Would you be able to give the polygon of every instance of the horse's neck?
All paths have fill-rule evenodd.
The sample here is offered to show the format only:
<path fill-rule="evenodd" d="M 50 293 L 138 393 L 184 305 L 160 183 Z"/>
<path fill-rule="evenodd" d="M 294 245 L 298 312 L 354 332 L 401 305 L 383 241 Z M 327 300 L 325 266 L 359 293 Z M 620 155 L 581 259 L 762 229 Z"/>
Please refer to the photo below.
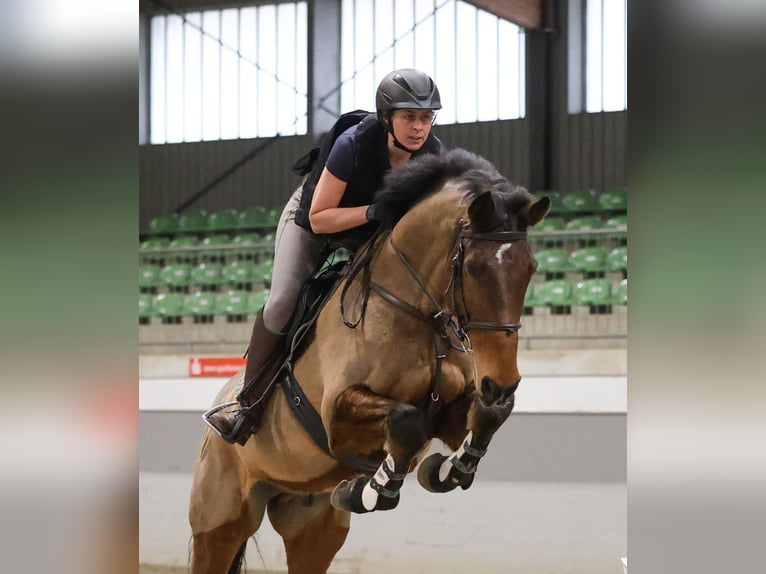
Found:
<path fill-rule="evenodd" d="M 455 226 L 459 218 L 454 209 L 447 209 L 437 200 L 427 200 L 406 215 L 383 243 L 373 270 L 373 281 L 397 294 L 406 295 L 409 303 L 421 309 L 433 307 L 428 295 L 418 288 L 417 283 L 403 262 L 397 250 L 403 255 L 437 301 L 443 304 L 444 292 L 449 280 L 450 267 L 447 260 Z"/>

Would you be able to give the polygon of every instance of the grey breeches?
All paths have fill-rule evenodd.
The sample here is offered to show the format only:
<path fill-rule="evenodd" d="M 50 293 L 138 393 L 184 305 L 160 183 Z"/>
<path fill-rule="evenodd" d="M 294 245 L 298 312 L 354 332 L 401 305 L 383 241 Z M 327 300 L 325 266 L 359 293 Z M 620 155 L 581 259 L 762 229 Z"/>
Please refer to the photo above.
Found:
<path fill-rule="evenodd" d="M 320 263 L 321 253 L 324 242 L 322 238 L 295 224 L 295 213 L 299 205 L 302 183 L 290 198 L 282 212 L 276 234 L 274 260 L 270 293 L 263 312 L 265 326 L 271 331 L 277 333 L 283 332 L 292 313 L 303 285 L 310 277 Z"/>

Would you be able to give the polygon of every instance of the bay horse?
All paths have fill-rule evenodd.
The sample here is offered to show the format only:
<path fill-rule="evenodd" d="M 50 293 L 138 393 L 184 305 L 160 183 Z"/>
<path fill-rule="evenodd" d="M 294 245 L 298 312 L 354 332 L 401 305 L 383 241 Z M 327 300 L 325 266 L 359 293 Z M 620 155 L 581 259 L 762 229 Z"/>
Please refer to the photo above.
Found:
<path fill-rule="evenodd" d="M 442 155 L 420 158 L 390 172 L 375 202 L 385 202 L 402 217 L 368 249 L 367 273 L 346 275 L 346 288 L 336 290 L 317 318 L 312 338 L 292 366 L 295 378 L 320 416 L 328 447 L 321 449 L 293 414 L 284 392 L 272 393 L 260 430 L 244 446 L 228 443 L 206 427 L 195 466 L 189 511 L 192 539 L 191 574 L 239 573 L 248 538 L 258 530 L 266 512 L 276 532 L 283 538 L 289 574 L 324 574 L 349 533 L 350 514 L 392 509 L 398 505 L 404 477 L 420 463 L 417 480 L 428 491 L 439 493 L 468 488 L 496 430 L 511 413 L 520 376 L 517 366 L 518 333 L 526 289 L 537 265 L 526 237 L 527 228 L 541 221 L 551 207 L 548 196 L 538 200 L 524 188 L 508 183 L 487 160 L 459 148 Z M 215 404 L 234 400 L 237 376 L 221 388 Z M 433 439 L 439 439 L 453 451 L 450 456 L 435 453 L 423 460 Z M 351 456 L 373 462 L 366 471 L 346 462 Z"/>

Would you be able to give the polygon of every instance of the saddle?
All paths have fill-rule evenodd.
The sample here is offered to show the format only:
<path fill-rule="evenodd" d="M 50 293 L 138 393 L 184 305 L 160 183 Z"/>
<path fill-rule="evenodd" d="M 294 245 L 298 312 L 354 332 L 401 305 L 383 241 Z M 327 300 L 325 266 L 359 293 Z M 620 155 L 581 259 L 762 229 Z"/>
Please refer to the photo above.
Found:
<path fill-rule="evenodd" d="M 336 286 L 345 275 L 348 265 L 348 261 L 339 261 L 321 269 L 303 285 L 295 308 L 288 325 L 285 344 L 282 351 L 283 361 L 287 359 L 296 360 L 305 348 L 308 340 L 303 341 L 303 335 L 307 333 L 313 325 L 327 301 L 333 293 Z"/>
<path fill-rule="evenodd" d="M 250 402 L 249 396 L 252 388 L 266 379 L 268 383 L 259 400 L 265 400 L 271 392 L 275 384 L 280 384 L 285 378 L 285 373 L 291 373 L 294 362 L 306 348 L 313 334 L 313 327 L 322 309 L 346 274 L 349 261 L 340 261 L 322 267 L 310 278 L 303 285 L 291 317 L 287 325 L 284 342 L 275 348 L 261 370 L 249 384 L 245 384 L 243 371 L 237 387 L 237 402 L 246 407 Z M 243 419 L 248 419 L 249 408 L 242 408 Z M 247 422 L 243 420 L 241 425 L 246 426 Z"/>

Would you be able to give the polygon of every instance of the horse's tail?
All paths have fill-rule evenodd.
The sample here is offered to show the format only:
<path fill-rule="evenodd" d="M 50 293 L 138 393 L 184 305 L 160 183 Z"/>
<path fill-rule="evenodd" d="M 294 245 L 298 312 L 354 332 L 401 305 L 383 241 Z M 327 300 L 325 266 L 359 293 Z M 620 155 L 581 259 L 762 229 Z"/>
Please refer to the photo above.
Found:
<path fill-rule="evenodd" d="M 245 553 L 247 544 L 247 540 L 240 546 L 240 547 L 232 562 L 227 574 L 240 574 L 245 562 Z"/>

